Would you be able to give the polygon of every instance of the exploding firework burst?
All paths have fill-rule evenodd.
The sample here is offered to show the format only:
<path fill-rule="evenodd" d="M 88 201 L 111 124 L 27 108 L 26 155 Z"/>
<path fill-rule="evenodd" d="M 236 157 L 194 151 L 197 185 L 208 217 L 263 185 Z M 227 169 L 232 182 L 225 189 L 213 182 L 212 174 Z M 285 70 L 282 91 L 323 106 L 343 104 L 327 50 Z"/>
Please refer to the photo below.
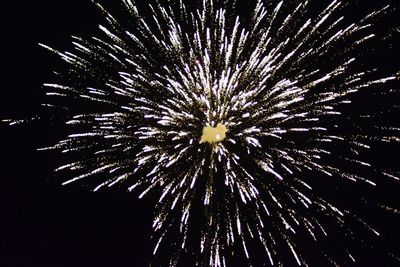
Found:
<path fill-rule="evenodd" d="M 169 264 L 176 267 L 181 253 L 197 249 L 201 252 L 194 260 L 203 266 L 230 266 L 229 258 L 233 252 L 241 253 L 252 261 L 252 251 L 263 250 L 270 265 L 281 263 L 287 250 L 299 265 L 308 263 L 297 236 L 307 236 L 316 241 L 326 238 L 333 224 L 351 239 L 355 234 L 348 221 L 357 221 L 374 235 L 379 233 L 339 200 L 324 194 L 324 187 L 337 183 L 360 182 L 375 186 L 377 174 L 399 181 L 398 174 L 392 170 L 379 170 L 363 159 L 362 153 L 373 145 L 382 142 L 399 142 L 399 129 L 394 125 L 384 128 L 376 124 L 374 114 L 359 112 L 349 104 L 370 90 L 380 89 L 379 94 L 396 94 L 390 87 L 398 78 L 399 72 L 383 74 L 376 68 L 360 68 L 359 49 L 376 37 L 371 30 L 378 17 L 397 11 L 393 5 L 385 6 L 353 23 L 348 23 L 342 15 L 345 4 L 341 1 L 333 1 L 315 16 L 309 16 L 309 1 L 254 1 L 246 6 L 234 0 L 215 0 L 192 3 L 184 0 L 154 1 L 148 5 L 137 5 L 133 0 L 122 0 L 129 24 L 115 18 L 100 5 L 96 4 L 106 17 L 108 25 L 100 27 L 104 37 L 87 39 L 73 36 L 75 52 L 61 52 L 44 45 L 68 63 L 69 70 L 57 72 L 57 82 L 44 84 L 53 98 L 48 107 L 67 110 L 62 117 L 73 132 L 50 148 L 74 155 L 76 159 L 58 168 L 57 172 L 69 176 L 64 185 L 80 181 L 95 185 L 94 191 L 115 186 L 124 186 L 139 193 L 140 198 L 151 193 L 159 196 L 153 226 L 156 238 L 155 253 L 175 234 L 170 250 L 174 251 Z M 377 134 L 357 121 L 368 121 L 383 134 Z M 332 264 L 337 260 L 326 251 L 321 254 Z M 343 247 L 343 252 L 351 261 L 355 260 L 350 251 Z"/>

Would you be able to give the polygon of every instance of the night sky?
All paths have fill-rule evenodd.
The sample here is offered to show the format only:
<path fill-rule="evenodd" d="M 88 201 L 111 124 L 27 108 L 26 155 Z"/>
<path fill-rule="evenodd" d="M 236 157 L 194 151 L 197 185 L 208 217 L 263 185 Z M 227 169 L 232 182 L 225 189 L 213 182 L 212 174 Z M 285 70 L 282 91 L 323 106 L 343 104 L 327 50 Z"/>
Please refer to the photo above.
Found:
<path fill-rule="evenodd" d="M 128 193 L 125 188 L 117 188 L 97 193 L 90 192 L 91 188 L 82 183 L 65 186 L 61 186 L 64 177 L 55 176 L 52 170 L 60 164 L 59 154 L 55 152 L 37 152 L 36 148 L 54 144 L 63 132 L 63 128 L 55 121 L 35 120 L 24 126 L 10 127 L 0 124 L 0 151 L 2 160 L 0 162 L 0 266 L 11 267 L 115 266 L 119 267 L 130 266 L 166 266 L 155 261 L 150 265 L 154 243 L 151 239 L 153 212 L 152 208 L 157 197 L 152 196 L 139 200 L 136 193 Z M 44 90 L 40 84 L 48 81 L 54 66 L 60 64 L 59 59 L 38 45 L 39 41 L 62 51 L 71 48 L 70 35 L 85 36 L 99 35 L 98 24 L 103 22 L 102 17 L 89 0 L 44 0 L 42 1 L 9 1 L 1 6 L 1 41 L 3 48 L 1 52 L 0 119 L 11 118 L 29 118 L 44 111 L 39 104 L 44 102 Z M 393 251 L 400 258 L 400 215 L 388 213 L 379 209 L 361 211 L 383 235 L 373 242 L 377 248 L 373 250 L 365 249 L 354 253 L 361 259 L 351 266 L 400 266 L 387 255 L 387 251 Z M 372 201 L 376 200 L 394 207 L 400 208 L 400 184 L 391 181 L 377 187 L 374 193 L 368 193 L 364 196 Z M 385 166 L 399 168 L 398 146 L 387 145 L 380 147 L 369 156 L 371 160 Z M 392 69 L 399 66 L 394 53 L 399 46 L 397 38 L 395 47 L 389 47 L 387 43 L 381 45 L 391 49 L 389 53 L 382 55 L 387 57 L 387 65 L 381 67 Z M 371 7 L 367 4 L 360 4 L 359 9 L 354 9 L 354 17 Z M 358 193 L 356 188 L 348 187 L 340 198 L 345 198 L 346 194 Z M 113 11 L 118 9 L 118 4 L 112 1 L 106 1 Z M 312 266 L 327 266 L 326 262 L 315 261 Z M 384 158 L 374 158 L 375 152 L 386 154 Z M 295 262 L 290 259 L 287 266 L 295 266 Z M 247 266 L 239 264 L 239 259 L 236 267 Z M 362 191 L 368 187 L 361 186 Z M 190 267 L 184 263 L 180 266 Z"/>

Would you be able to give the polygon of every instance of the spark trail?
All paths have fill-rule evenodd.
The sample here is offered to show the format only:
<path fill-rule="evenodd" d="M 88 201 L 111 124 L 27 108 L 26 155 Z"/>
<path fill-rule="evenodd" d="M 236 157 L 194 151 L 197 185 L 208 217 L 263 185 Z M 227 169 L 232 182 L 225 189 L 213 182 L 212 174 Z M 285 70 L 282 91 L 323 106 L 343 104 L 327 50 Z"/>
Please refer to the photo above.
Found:
<path fill-rule="evenodd" d="M 120 185 L 139 192 L 140 199 L 148 194 L 159 194 L 153 228 L 158 239 L 154 251 L 155 255 L 172 234 L 181 233 L 171 245 L 175 250 L 185 252 L 196 243 L 203 256 L 195 259 L 204 266 L 228 266 L 230 251 L 238 249 L 251 261 L 253 243 L 258 243 L 265 252 L 265 260 L 274 265 L 281 262 L 287 251 L 298 265 L 306 265 L 305 250 L 296 244 L 298 233 L 306 234 L 318 243 L 328 235 L 326 219 L 350 235 L 354 233 L 345 223 L 353 216 L 373 234 L 380 234 L 350 210 L 339 206 L 312 184 L 314 180 L 360 182 L 375 186 L 377 182 L 375 174 L 380 173 L 390 179 L 400 180 L 397 170 L 379 170 L 363 159 L 362 152 L 379 142 L 400 142 L 399 128 L 392 126 L 382 130 L 388 135 L 378 136 L 351 124 L 348 109 L 356 96 L 377 88 L 386 94 L 398 79 L 399 71 L 380 76 L 376 69 L 359 69 L 360 60 L 355 52 L 376 37 L 370 30 L 377 18 L 398 10 L 389 5 L 367 15 L 359 21 L 347 25 L 341 13 L 346 3 L 334 0 L 315 16 L 308 15 L 309 1 L 281 1 L 266 5 L 264 1 L 252 1 L 249 15 L 239 11 L 240 3 L 232 0 L 190 1 L 152 1 L 148 6 L 138 5 L 132 0 L 122 0 L 130 25 L 114 17 L 98 4 L 107 21 L 107 26 L 99 26 L 103 37 L 87 39 L 73 36 L 74 52 L 60 52 L 46 45 L 40 45 L 60 56 L 69 65 L 69 71 L 57 72 L 57 82 L 45 84 L 55 107 L 67 108 L 69 117 L 65 122 L 73 132 L 48 149 L 60 150 L 64 153 L 76 152 L 77 159 L 55 170 L 68 177 L 64 185 L 74 182 L 95 183 L 94 191 Z M 179 264 L 179 252 L 170 259 L 170 266 Z M 351 261 L 356 260 L 348 249 L 342 249 Z M 335 259 L 322 251 L 328 262 L 335 263 Z M 74 109 L 80 105 L 85 106 L 85 110 Z M 199 221 L 203 222 L 199 229 L 195 224 Z"/>

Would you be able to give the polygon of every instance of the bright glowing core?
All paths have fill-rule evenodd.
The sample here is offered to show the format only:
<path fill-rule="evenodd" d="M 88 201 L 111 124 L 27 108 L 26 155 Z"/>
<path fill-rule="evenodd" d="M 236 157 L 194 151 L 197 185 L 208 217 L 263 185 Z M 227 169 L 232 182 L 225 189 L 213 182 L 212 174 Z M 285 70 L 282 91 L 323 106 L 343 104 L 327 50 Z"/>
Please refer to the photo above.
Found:
<path fill-rule="evenodd" d="M 207 142 L 212 144 L 213 143 L 219 142 L 224 140 L 226 136 L 227 129 L 223 124 L 219 123 L 218 123 L 216 127 L 209 126 L 205 126 L 203 129 L 201 138 L 201 142 Z"/>

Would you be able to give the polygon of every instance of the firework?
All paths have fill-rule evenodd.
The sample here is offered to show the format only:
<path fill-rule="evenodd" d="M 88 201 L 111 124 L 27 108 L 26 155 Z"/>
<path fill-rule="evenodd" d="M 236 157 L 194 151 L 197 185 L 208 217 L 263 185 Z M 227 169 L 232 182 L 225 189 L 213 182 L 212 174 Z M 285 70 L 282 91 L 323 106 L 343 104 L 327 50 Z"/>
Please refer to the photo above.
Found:
<path fill-rule="evenodd" d="M 355 234 L 347 222 L 356 221 L 375 235 L 380 234 L 349 208 L 324 193 L 324 188 L 337 181 L 362 182 L 375 187 L 377 181 L 372 174 L 381 174 L 389 179 L 400 180 L 394 170 L 379 170 L 361 157 L 363 152 L 378 142 L 399 142 L 399 129 L 394 126 L 379 129 L 388 134 L 380 136 L 354 122 L 355 117 L 370 120 L 374 126 L 374 115 L 350 112 L 353 100 L 373 88 L 379 88 L 381 93 L 389 94 L 390 84 L 398 79 L 399 72 L 381 74 L 376 68 L 359 69 L 358 50 L 376 37 L 371 29 L 378 17 L 396 11 L 389 4 L 353 23 L 347 23 L 341 12 L 345 5 L 342 1 L 332 1 L 315 16 L 308 16 L 309 1 L 277 1 L 273 4 L 255 0 L 243 10 L 241 3 L 233 0 L 191 1 L 154 1 L 147 5 L 138 5 L 132 0 L 122 0 L 128 23 L 115 18 L 97 3 L 107 21 L 107 26 L 99 26 L 104 35 L 87 39 L 73 36 L 74 52 L 60 52 L 45 45 L 41 45 L 59 55 L 68 65 L 68 71 L 58 71 L 56 82 L 44 84 L 53 100 L 46 105 L 67 110 L 63 118 L 72 133 L 50 148 L 73 154 L 77 159 L 55 169 L 66 178 L 64 185 L 76 182 L 95 184 L 94 191 L 117 186 L 126 186 L 129 191 L 138 191 L 140 199 L 149 193 L 159 196 L 153 226 L 156 238 L 155 254 L 175 235 L 170 250 L 175 252 L 168 263 L 175 267 L 179 262 L 179 254 L 200 250 L 194 261 L 205 266 L 227 266 L 232 252 L 241 253 L 252 262 L 252 251 L 264 250 L 265 258 L 271 265 L 282 263 L 287 251 L 298 265 L 307 264 L 303 249 L 298 244 L 299 237 L 306 236 L 317 242 L 326 237 L 334 223 L 347 237 Z M 321 247 L 322 255 L 332 264 L 337 260 Z M 357 259 L 344 247 L 343 252 L 352 262 Z"/>

